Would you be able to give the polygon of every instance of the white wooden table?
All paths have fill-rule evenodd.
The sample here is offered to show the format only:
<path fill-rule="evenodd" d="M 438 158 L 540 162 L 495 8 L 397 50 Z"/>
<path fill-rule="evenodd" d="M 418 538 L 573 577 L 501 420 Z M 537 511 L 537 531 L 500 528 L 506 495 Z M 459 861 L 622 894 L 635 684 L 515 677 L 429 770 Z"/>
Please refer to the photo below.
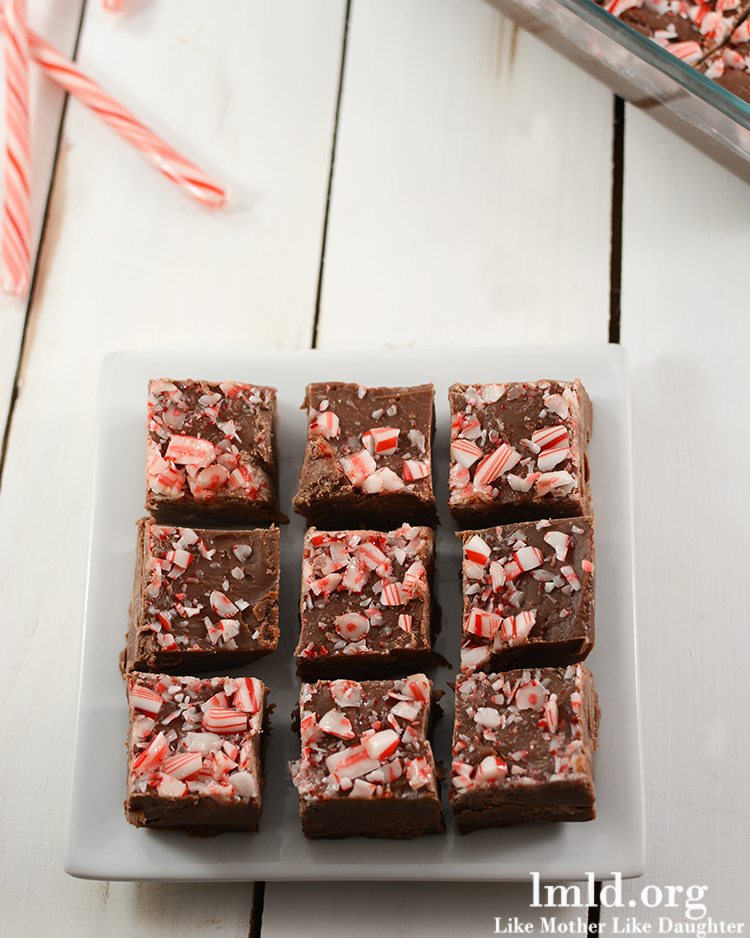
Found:
<path fill-rule="evenodd" d="M 607 90 L 506 21 L 482 0 L 214 0 L 132 0 L 123 18 L 105 13 L 97 0 L 30 0 L 33 27 L 72 54 L 110 90 L 232 188 L 232 210 L 212 215 L 184 198 L 83 109 L 35 74 L 33 96 L 35 238 L 39 240 L 31 302 L 0 301 L 0 419 L 5 430 L 0 491 L 3 717 L 1 932 L 10 936 L 255 935 L 491 935 L 496 915 L 532 918 L 526 886 L 240 885 L 202 887 L 95 883 L 72 880 L 62 870 L 62 845 L 68 801 L 90 493 L 94 388 L 101 355 L 118 347 L 183 344 L 295 347 L 461 345 L 623 341 L 631 360 L 634 392 L 638 585 L 649 848 L 646 877 L 626 886 L 626 897 L 638 897 L 644 884 L 706 884 L 711 915 L 735 920 L 746 913 L 749 847 L 746 673 L 750 642 L 744 569 L 750 502 L 747 373 L 750 188 L 630 107 L 624 107 L 624 133 L 614 133 L 615 101 Z M 637 905 L 639 921 L 655 921 L 660 910 Z"/>

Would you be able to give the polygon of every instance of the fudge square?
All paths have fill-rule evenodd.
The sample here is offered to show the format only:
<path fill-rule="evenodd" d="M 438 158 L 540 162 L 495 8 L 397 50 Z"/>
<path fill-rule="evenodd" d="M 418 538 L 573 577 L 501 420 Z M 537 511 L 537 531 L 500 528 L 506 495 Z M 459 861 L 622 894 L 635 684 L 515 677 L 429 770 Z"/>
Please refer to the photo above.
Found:
<path fill-rule="evenodd" d="M 434 534 L 431 528 L 403 525 L 390 533 L 361 530 L 330 532 L 309 528 L 304 538 L 300 617 L 300 635 L 295 654 L 299 673 L 302 678 L 395 676 L 426 667 L 433 663 L 431 586 L 433 569 Z"/>
<path fill-rule="evenodd" d="M 595 618 L 594 527 L 592 518 L 576 518 L 522 523 L 456 534 L 463 544 L 462 584 L 463 598 L 461 669 L 465 671 L 482 670 L 504 670 L 511 667 L 570 664 L 585 659 L 595 644 Z"/>
<path fill-rule="evenodd" d="M 456 712 L 453 739 L 451 781 L 449 798 L 460 834 L 481 828 L 503 826 L 528 821 L 583 821 L 595 818 L 595 797 L 593 759 L 597 744 L 599 709 L 591 671 L 579 664 L 563 668 L 510 671 L 498 674 L 479 673 L 458 678 L 456 685 Z"/>
<path fill-rule="evenodd" d="M 165 672 L 196 672 L 229 670 L 276 650 L 279 638 L 279 528 L 244 530 L 204 530 L 162 525 L 149 518 L 138 522 L 138 542 L 129 629 L 123 664 L 125 670 Z"/>
<path fill-rule="evenodd" d="M 303 832 L 308 838 L 383 837 L 404 839 L 445 830 L 440 805 L 438 776 L 428 735 L 431 721 L 432 684 L 423 673 L 392 681 L 370 681 L 334 680 L 302 685 L 299 708 L 299 728 L 301 740 L 301 758 L 290 766 L 299 797 Z"/>
<path fill-rule="evenodd" d="M 589 513 L 591 500 L 586 452 L 591 432 L 592 410 L 589 397 L 579 379 L 569 382 L 542 380 L 534 382 L 473 385 L 455 384 L 448 390 L 452 419 L 450 453 L 449 506 L 460 526 L 485 526 L 509 521 L 551 517 L 568 517 Z"/>
<path fill-rule="evenodd" d="M 208 835 L 225 831 L 257 831 L 262 809 L 261 795 L 263 784 L 262 757 L 267 689 L 257 678 L 200 678 L 133 673 L 127 679 L 130 722 L 127 745 L 128 757 L 126 816 L 131 825 Z"/>
<path fill-rule="evenodd" d="M 230 381 L 218 382 L 157 379 L 149 382 L 146 480 L 147 484 L 146 508 L 160 520 L 178 523 L 199 520 L 239 523 L 283 520 L 278 511 L 277 476 L 274 431 L 276 408 L 276 389 Z"/>
<path fill-rule="evenodd" d="M 391 528 L 405 521 L 417 524 L 435 524 L 436 515 L 431 456 L 434 416 L 434 389 L 432 385 L 392 388 L 367 388 L 361 385 L 334 382 L 310 384 L 302 407 L 308 410 L 308 436 L 298 490 L 293 502 L 294 510 L 305 517 L 310 525 L 329 528 L 341 528 L 354 525 Z"/>

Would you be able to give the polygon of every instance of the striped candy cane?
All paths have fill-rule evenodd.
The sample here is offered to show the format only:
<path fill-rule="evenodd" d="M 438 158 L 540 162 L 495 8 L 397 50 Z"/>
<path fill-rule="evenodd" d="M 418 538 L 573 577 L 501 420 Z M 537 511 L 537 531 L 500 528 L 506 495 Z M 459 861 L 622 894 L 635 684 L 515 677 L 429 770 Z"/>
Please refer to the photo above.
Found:
<path fill-rule="evenodd" d="M 25 15 L 25 0 L 7 0 L 5 16 L 6 32 L 5 43 L 7 128 L 4 199 L 2 225 L 2 287 L 5 292 L 24 298 L 28 293 L 30 282 L 30 170 L 31 163 L 29 134 L 28 81 L 29 48 L 27 38 Z"/>
<path fill-rule="evenodd" d="M 114 130 L 141 153 L 161 172 L 197 200 L 207 206 L 217 208 L 226 203 L 226 191 L 209 178 L 205 173 L 152 132 L 128 110 L 103 91 L 100 86 L 82 72 L 75 63 L 29 29 L 28 39 L 31 56 L 53 80 L 97 114 Z"/>

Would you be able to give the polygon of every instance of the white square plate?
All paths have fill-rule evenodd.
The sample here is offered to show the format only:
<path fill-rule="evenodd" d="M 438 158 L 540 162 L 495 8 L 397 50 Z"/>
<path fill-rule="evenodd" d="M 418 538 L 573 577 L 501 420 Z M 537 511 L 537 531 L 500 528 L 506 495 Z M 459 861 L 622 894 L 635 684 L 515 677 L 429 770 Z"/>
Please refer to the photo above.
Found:
<path fill-rule="evenodd" d="M 99 390 L 95 478 L 72 801 L 65 866 L 73 876 L 110 880 L 527 880 L 532 869 L 548 880 L 576 880 L 590 870 L 598 877 L 640 875 L 644 860 L 643 788 L 637 688 L 632 542 L 632 504 L 630 406 L 624 354 L 618 346 L 597 345 L 454 351 L 353 352 L 289 351 L 230 351 L 225 355 L 149 351 L 113 353 L 103 361 Z M 448 387 L 453 381 L 478 382 L 581 377 L 594 401 L 594 428 L 589 458 L 597 519 L 597 643 L 589 663 L 595 675 L 602 708 L 600 747 L 596 758 L 597 818 L 594 822 L 529 825 L 456 836 L 446 804 L 447 833 L 404 842 L 381 840 L 307 841 L 301 833 L 296 796 L 286 766 L 299 750 L 289 725 L 298 686 L 292 656 L 298 629 L 297 610 L 303 521 L 295 516 L 282 531 L 281 647 L 251 670 L 268 684 L 276 707 L 267 755 L 267 782 L 259 834 L 228 834 L 206 839 L 133 828 L 124 818 L 126 702 L 117 662 L 124 639 L 134 564 L 135 521 L 143 514 L 146 382 L 156 376 L 241 380 L 278 387 L 281 506 L 288 511 L 303 453 L 307 417 L 299 410 L 308 381 L 337 380 L 391 386 L 433 382 L 436 387 L 437 425 L 434 462 L 442 525 L 438 537 L 436 583 L 443 624 L 436 648 L 456 666 L 460 630 L 459 549 L 447 511 Z M 453 708 L 451 691 L 446 693 L 435 743 L 436 757 L 449 765 Z M 439 667 L 434 678 L 445 689 L 454 672 Z"/>

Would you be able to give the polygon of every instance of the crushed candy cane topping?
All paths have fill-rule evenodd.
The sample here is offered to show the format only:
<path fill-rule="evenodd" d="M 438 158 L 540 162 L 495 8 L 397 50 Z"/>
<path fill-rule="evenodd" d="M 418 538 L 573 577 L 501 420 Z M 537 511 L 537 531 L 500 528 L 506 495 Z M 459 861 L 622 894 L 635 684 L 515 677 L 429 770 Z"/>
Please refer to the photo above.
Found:
<path fill-rule="evenodd" d="M 131 727 L 128 744 L 129 754 L 128 786 L 130 796 L 148 793 L 171 799 L 199 797 L 226 803 L 250 802 L 260 798 L 260 741 L 264 714 L 266 687 L 256 678 L 211 678 L 203 679 L 153 674 L 132 673 L 128 678 L 128 694 L 131 711 Z"/>
<path fill-rule="evenodd" d="M 433 390 L 431 386 L 404 388 L 369 388 L 347 384 L 313 384 L 308 387 L 308 446 L 305 460 L 333 459 L 342 479 L 368 494 L 393 493 L 405 490 L 432 493 L 430 446 Z"/>
<path fill-rule="evenodd" d="M 176 652 L 261 649 L 274 650 L 278 635 L 276 605 L 279 540 L 277 530 L 229 531 L 198 530 L 157 524 L 149 519 L 142 522 L 142 542 L 141 587 L 134 615 L 137 632 L 136 656 L 141 657 L 152 651 L 172 651 Z M 265 618 L 257 618 L 255 609 L 265 608 Z"/>
<path fill-rule="evenodd" d="M 503 654 L 510 648 L 530 642 L 544 642 L 551 631 L 559 636 L 561 624 L 567 620 L 566 632 L 574 637 L 588 637 L 593 593 L 593 530 L 590 520 L 580 518 L 518 523 L 459 535 L 463 542 L 463 589 L 464 593 L 462 671 L 471 671 L 485 667 L 493 655 L 497 657 L 496 666 L 501 667 Z"/>
<path fill-rule="evenodd" d="M 432 684 L 424 674 L 414 674 L 409 677 L 393 681 L 325 681 L 302 685 L 300 699 L 301 758 L 291 766 L 293 781 L 302 799 L 306 801 L 343 797 L 362 798 L 413 798 L 437 795 L 437 776 L 431 746 L 427 736 Z"/>
<path fill-rule="evenodd" d="M 540 381 L 502 385 L 453 385 L 450 391 L 452 416 L 451 441 L 450 501 L 452 506 L 497 500 L 511 502 L 520 500 L 520 496 L 530 492 L 530 497 L 566 497 L 578 492 L 582 484 L 583 454 L 587 440 L 588 426 L 582 427 L 585 393 L 580 382 Z"/>
<path fill-rule="evenodd" d="M 276 403 L 274 389 L 229 381 L 214 383 L 202 381 L 156 379 L 149 383 L 147 412 L 148 428 L 146 473 L 149 498 L 157 501 L 187 499 L 206 503 L 219 497 L 267 502 L 275 500 L 275 494 L 266 467 L 273 464 L 272 426 Z"/>
<path fill-rule="evenodd" d="M 433 562 L 434 534 L 430 528 L 405 524 L 390 533 L 362 530 L 330 532 L 309 528 L 305 535 L 303 554 L 301 600 L 301 632 L 296 654 L 303 659 L 330 655 L 386 654 L 396 649 L 425 650 L 430 646 L 429 593 L 429 577 Z"/>
<path fill-rule="evenodd" d="M 500 786 L 511 791 L 514 787 L 591 778 L 594 741 L 592 737 L 591 712 L 582 713 L 582 701 L 594 697 L 590 672 L 580 664 L 567 667 L 508 671 L 501 674 L 478 673 L 459 676 L 456 685 L 456 719 L 453 739 L 450 800 L 457 801 L 463 792 Z"/>

